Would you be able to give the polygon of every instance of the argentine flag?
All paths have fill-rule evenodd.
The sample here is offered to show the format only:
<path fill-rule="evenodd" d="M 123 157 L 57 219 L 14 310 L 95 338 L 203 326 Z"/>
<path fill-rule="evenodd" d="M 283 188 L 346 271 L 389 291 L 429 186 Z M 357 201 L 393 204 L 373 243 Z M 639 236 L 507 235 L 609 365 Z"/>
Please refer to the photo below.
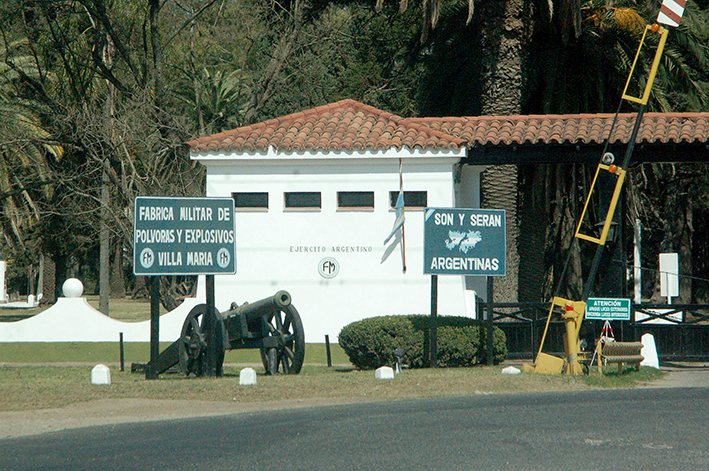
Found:
<path fill-rule="evenodd" d="M 395 206 L 396 218 L 391 232 L 388 236 L 384 241 L 384 245 L 386 245 L 400 228 L 403 226 L 405 220 L 404 213 L 404 194 L 403 190 L 400 190 Z"/>

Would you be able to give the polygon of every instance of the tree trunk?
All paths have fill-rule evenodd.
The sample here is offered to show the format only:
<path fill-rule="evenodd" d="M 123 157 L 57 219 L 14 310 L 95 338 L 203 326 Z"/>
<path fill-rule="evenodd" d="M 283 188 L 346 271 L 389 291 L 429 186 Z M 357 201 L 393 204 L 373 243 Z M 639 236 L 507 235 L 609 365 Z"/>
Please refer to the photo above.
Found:
<path fill-rule="evenodd" d="M 49 255 L 42 255 L 42 295 L 41 305 L 50 305 L 56 303 L 56 266 L 54 261 Z"/>
<path fill-rule="evenodd" d="M 482 115 L 512 115 L 521 113 L 522 107 L 524 52 L 528 37 L 525 25 L 528 19 L 524 0 L 497 0 L 493 1 L 478 2 L 479 8 L 477 13 L 480 23 L 482 61 Z M 514 302 L 518 300 L 519 279 L 518 272 L 520 262 L 519 245 L 518 186 L 518 169 L 515 165 L 492 166 L 482 173 L 481 186 L 483 208 L 502 209 L 507 212 L 507 275 L 494 281 L 495 301 Z"/>
<path fill-rule="evenodd" d="M 125 298 L 126 294 L 125 285 L 125 278 L 123 272 L 123 246 L 118 240 L 115 245 L 115 249 L 111 272 L 110 283 L 110 288 L 111 298 L 120 299 Z"/>
<path fill-rule="evenodd" d="M 481 176 L 482 207 L 490 209 L 501 209 L 506 211 L 507 241 L 507 269 L 506 276 L 497 278 L 494 283 L 494 300 L 500 302 L 518 302 L 518 276 L 520 261 L 520 257 L 518 249 L 519 239 L 519 233 L 517 209 L 517 167 L 513 165 L 491 166 L 483 172 Z"/>
<path fill-rule="evenodd" d="M 108 215 L 109 193 L 109 182 L 106 170 L 104 169 L 102 175 L 101 200 L 99 245 L 100 250 L 99 259 L 99 311 L 106 315 L 109 315 L 110 279 L 110 235 L 107 221 Z"/>
<path fill-rule="evenodd" d="M 151 74 L 153 81 L 155 106 L 162 112 L 166 109 L 162 106 L 165 101 L 163 93 L 164 85 L 165 81 L 164 76 L 164 70 L 163 51 L 160 42 L 160 27 L 159 15 L 161 7 L 161 0 L 149 0 L 149 18 L 150 44 L 152 53 Z"/>
<path fill-rule="evenodd" d="M 99 311 L 109 316 L 109 303 L 111 286 L 110 279 L 110 233 L 108 225 L 110 197 L 110 178 L 108 172 L 110 163 L 108 158 L 104 158 L 100 161 L 103 166 L 102 171 L 100 200 L 99 245 Z M 108 141 L 112 141 L 113 135 L 115 106 L 114 99 L 114 86 L 106 80 L 107 88 L 107 94 L 104 106 L 104 118 L 108 128 Z M 113 64 L 113 50 L 109 35 L 103 51 L 103 60 L 106 66 L 110 70 Z"/>
<path fill-rule="evenodd" d="M 147 277 L 143 276 L 135 276 L 134 282 L 134 286 L 131 295 L 131 299 L 144 299 L 149 297 L 149 291 L 147 285 Z"/>
<path fill-rule="evenodd" d="M 693 272 L 692 265 L 693 213 L 691 205 L 687 197 L 687 189 L 682 187 L 681 182 L 670 181 L 670 189 L 666 193 L 665 204 L 663 210 L 663 239 L 659 248 L 659 253 L 678 253 L 679 265 L 679 298 L 673 298 L 672 303 L 690 303 L 692 299 L 692 290 L 691 277 Z M 662 273 L 658 273 L 652 298 L 652 302 L 666 302 L 667 298 L 661 297 L 660 280 Z"/>

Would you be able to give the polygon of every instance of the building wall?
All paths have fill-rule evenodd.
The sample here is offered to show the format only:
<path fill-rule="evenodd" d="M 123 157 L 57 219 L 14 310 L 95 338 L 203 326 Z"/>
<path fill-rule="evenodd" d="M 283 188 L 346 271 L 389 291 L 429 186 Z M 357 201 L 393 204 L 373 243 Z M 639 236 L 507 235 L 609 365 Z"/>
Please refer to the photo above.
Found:
<path fill-rule="evenodd" d="M 307 342 L 323 342 L 325 333 L 335 342 L 343 325 L 367 317 L 392 314 L 430 313 L 430 276 L 423 276 L 423 210 L 406 208 L 405 239 L 406 274 L 402 270 L 402 254 L 400 240 L 383 246 L 383 241 L 390 232 L 395 219 L 388 192 L 399 190 L 399 156 L 403 157 L 404 191 L 427 191 L 427 206 L 438 207 L 456 206 L 455 164 L 460 158 L 456 155 L 420 155 L 404 151 L 398 154 L 390 152 L 377 155 L 297 156 L 195 156 L 207 167 L 207 197 L 231 196 L 233 192 L 269 192 L 268 210 L 236 210 L 237 274 L 215 276 L 215 293 L 217 308 L 224 311 L 233 302 L 255 301 L 283 289 L 289 291 L 302 318 Z M 458 276 L 439 278 L 438 313 L 464 315 L 466 310 L 464 291 L 465 280 Z M 284 193 L 295 191 L 321 192 L 322 208 L 290 210 L 284 208 Z M 374 209 L 340 209 L 337 204 L 337 193 L 344 191 L 374 192 Z M 328 279 L 320 274 L 319 267 L 328 256 L 340 266 L 336 277 Z M 475 203 L 477 196 L 465 194 L 463 200 Z M 476 173 L 472 173 L 463 180 L 476 179 Z M 471 185 L 462 193 L 478 190 Z"/>

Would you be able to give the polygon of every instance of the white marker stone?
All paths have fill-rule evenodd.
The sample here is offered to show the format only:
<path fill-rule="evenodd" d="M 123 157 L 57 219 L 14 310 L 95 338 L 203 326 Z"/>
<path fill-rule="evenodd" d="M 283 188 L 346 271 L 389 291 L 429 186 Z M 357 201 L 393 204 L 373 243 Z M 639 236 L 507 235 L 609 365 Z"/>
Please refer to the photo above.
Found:
<path fill-rule="evenodd" d="M 239 385 L 257 385 L 257 378 L 255 370 L 252 368 L 248 367 L 240 370 L 239 381 Z"/>
<path fill-rule="evenodd" d="M 98 364 L 92 370 L 91 374 L 91 378 L 92 384 L 99 385 L 111 385 L 111 380 L 110 369 L 106 365 Z"/>
<path fill-rule="evenodd" d="M 385 366 L 378 368 L 375 372 L 375 378 L 378 379 L 394 379 L 394 371 L 391 367 Z"/>
<path fill-rule="evenodd" d="M 502 370 L 502 374 L 512 374 L 512 375 L 521 373 L 521 370 L 517 368 L 512 366 L 508 366 Z"/>
<path fill-rule="evenodd" d="M 641 350 L 641 354 L 644 358 L 640 364 L 643 366 L 647 366 L 659 369 L 659 361 L 653 334 L 645 333 L 647 334 L 642 335 L 641 339 L 643 346 Z"/>

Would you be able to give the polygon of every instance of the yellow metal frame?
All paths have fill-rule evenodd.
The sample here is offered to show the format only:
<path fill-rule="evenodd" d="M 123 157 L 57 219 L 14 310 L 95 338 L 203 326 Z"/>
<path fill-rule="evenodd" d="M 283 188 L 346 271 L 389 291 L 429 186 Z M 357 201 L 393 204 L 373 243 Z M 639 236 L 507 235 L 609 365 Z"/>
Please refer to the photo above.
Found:
<path fill-rule="evenodd" d="M 580 361 L 584 354 L 580 351 L 579 333 L 582 322 L 585 316 L 586 303 L 582 301 L 573 301 L 558 297 L 554 297 L 550 307 L 549 313 L 533 368 L 529 367 L 532 371 L 539 373 L 554 373 L 559 374 L 565 371 L 568 374 L 583 374 L 583 366 Z M 597 169 L 576 230 L 575 237 L 605 246 L 626 174 L 626 169 L 612 165 L 599 164 Z M 645 105 L 647 104 L 666 42 L 668 30 L 656 24 L 646 26 L 623 91 L 622 99 Z M 600 236 L 597 237 L 581 233 L 581 229 L 600 171 L 608 171 L 617 176 L 617 180 Z M 642 97 L 635 97 L 628 94 L 628 89 L 648 31 L 660 34 L 658 45 L 645 88 Z M 556 307 L 560 307 L 564 309 L 562 316 L 565 322 L 566 330 L 564 337 L 565 359 L 559 358 L 542 352 L 551 318 Z M 632 153 L 632 141 L 628 152 Z M 638 119 L 641 119 L 642 113 L 638 113 Z M 627 166 L 629 162 L 623 162 Z"/>
<path fill-rule="evenodd" d="M 554 297 L 549 312 L 536 361 L 534 371 L 542 373 L 562 373 L 563 367 L 566 366 L 566 373 L 575 375 L 583 373 L 583 368 L 580 362 L 581 353 L 579 341 L 579 332 L 585 313 L 586 303 L 582 301 L 575 301 L 569 300 L 559 297 Z M 561 317 L 565 320 L 566 329 L 566 333 L 564 337 L 564 345 L 566 357 L 564 360 L 543 353 L 542 351 L 550 322 L 555 307 L 561 307 L 565 310 Z"/>
<path fill-rule="evenodd" d="M 667 38 L 668 30 L 658 25 L 647 25 L 644 32 L 627 80 L 623 93 L 622 98 L 626 100 L 644 105 L 647 104 L 657 71 Z M 654 28 L 657 28 L 657 33 L 661 35 L 647 82 L 642 97 L 634 97 L 628 94 L 627 91 L 641 51 L 648 31 L 653 31 Z"/>
<path fill-rule="evenodd" d="M 616 167 L 614 174 L 618 177 L 601 233 L 600 237 L 596 237 L 581 233 L 581 229 L 600 171 L 610 171 L 611 166 L 603 164 L 599 164 L 596 171 L 590 190 L 583 209 L 575 235 L 576 238 L 586 240 L 601 245 L 605 245 L 617 204 L 620 197 L 624 180 L 627 172 L 620 167 Z"/>

